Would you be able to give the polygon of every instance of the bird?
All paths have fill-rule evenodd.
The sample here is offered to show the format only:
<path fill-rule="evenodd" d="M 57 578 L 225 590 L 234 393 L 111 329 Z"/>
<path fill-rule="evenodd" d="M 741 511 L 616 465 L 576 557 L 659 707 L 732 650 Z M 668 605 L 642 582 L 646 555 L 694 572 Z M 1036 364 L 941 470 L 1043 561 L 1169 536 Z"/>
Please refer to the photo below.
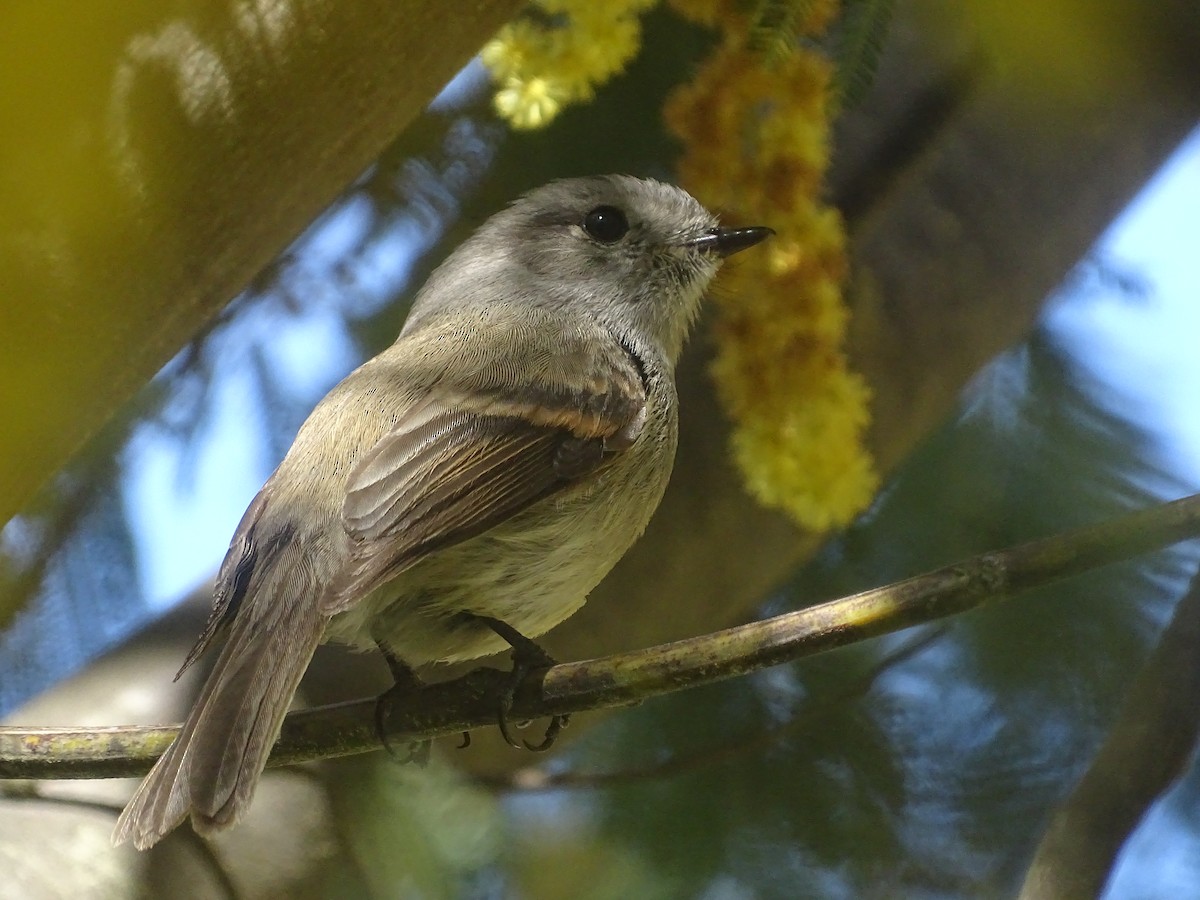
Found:
<path fill-rule="evenodd" d="M 178 735 L 136 790 L 117 821 L 112 840 L 146 850 L 189 817 L 196 833 L 210 837 L 243 817 L 301 679 L 322 640 L 383 651 L 399 687 L 419 683 L 418 668 L 477 659 L 511 648 L 537 663 L 549 659 L 533 641 L 582 607 L 588 594 L 644 531 L 668 483 L 679 438 L 675 367 L 708 286 L 724 260 L 774 233 L 764 225 L 729 229 L 682 188 L 625 174 L 559 179 L 525 194 L 487 220 L 434 271 L 418 293 L 396 342 L 343 379 L 319 402 L 238 525 L 216 579 L 212 614 L 179 674 L 219 639 L 224 644 Z"/>

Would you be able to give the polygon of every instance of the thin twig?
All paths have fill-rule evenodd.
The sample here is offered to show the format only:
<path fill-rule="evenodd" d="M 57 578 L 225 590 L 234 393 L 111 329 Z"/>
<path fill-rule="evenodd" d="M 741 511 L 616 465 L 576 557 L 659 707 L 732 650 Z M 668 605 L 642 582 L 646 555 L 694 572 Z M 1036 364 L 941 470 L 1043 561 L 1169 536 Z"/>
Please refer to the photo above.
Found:
<path fill-rule="evenodd" d="M 1035 587 L 1200 535 L 1200 494 L 1089 527 L 983 555 L 887 586 L 758 622 L 629 653 L 559 665 L 527 680 L 515 696 L 509 715 L 515 721 L 633 704 L 656 696 L 733 677 L 972 609 Z M 142 776 L 173 739 L 177 728 L 128 726 L 93 729 L 8 727 L 0 729 L 0 778 L 94 778 Z M 508 673 L 484 667 L 452 681 L 435 684 L 394 702 L 388 718 L 400 735 L 419 740 L 495 724 L 497 700 L 506 686 Z M 269 764 L 282 765 L 378 750 L 373 698 L 294 712 L 287 719 Z"/>

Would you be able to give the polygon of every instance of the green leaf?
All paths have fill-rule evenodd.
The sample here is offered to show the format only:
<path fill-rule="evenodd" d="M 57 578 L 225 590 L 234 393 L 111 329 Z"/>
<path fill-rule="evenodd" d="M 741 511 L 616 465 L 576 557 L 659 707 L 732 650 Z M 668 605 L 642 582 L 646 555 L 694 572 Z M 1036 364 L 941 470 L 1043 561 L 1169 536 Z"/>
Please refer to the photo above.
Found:
<path fill-rule="evenodd" d="M 834 92 L 842 109 L 853 107 L 861 102 L 874 80 L 895 6 L 895 0 L 850 0 L 845 5 L 834 39 L 836 66 Z"/>

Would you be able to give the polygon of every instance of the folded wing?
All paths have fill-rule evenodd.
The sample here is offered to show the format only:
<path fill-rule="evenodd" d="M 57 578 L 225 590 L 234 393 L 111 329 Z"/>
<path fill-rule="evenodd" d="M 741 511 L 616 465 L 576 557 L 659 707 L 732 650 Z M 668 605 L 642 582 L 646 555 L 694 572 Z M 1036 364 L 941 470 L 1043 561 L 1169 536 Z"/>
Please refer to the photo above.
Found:
<path fill-rule="evenodd" d="M 325 615 L 337 614 L 436 550 L 476 536 L 550 496 L 591 477 L 635 443 L 646 414 L 646 392 L 633 361 L 619 346 L 610 363 L 568 383 L 542 382 L 512 390 L 467 389 L 439 384 L 408 408 L 392 430 L 359 460 L 348 478 L 342 521 L 353 547 L 346 565 L 327 591 L 321 607 Z"/>

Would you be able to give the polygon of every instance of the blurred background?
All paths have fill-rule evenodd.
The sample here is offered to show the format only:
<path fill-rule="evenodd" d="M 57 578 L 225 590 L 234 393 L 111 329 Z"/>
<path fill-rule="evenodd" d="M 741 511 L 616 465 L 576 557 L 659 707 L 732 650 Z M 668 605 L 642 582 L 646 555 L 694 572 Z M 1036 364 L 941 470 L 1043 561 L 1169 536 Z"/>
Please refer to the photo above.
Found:
<path fill-rule="evenodd" d="M 515 132 L 494 116 L 486 70 L 470 56 L 515 9 L 501 2 L 462 20 L 431 8 L 187 1 L 165 11 L 150 3 L 85 14 L 86 48 L 74 13 L 23 3 L 0 47 L 0 116 L 13 125 L 0 140 L 0 196 L 11 213 L 0 227 L 0 397 L 4 404 L 5 526 L 0 536 L 0 713 L 6 723 L 95 725 L 179 720 L 198 682 L 170 680 L 206 616 L 212 577 L 239 518 L 318 399 L 353 367 L 391 343 L 424 276 L 478 223 L 520 192 L 558 176 L 615 171 L 671 180 L 680 149 L 661 124 L 663 99 L 712 49 L 714 35 L 658 7 L 645 14 L 642 53 L 589 104 L 568 109 L 544 131 Z M 1048 2 L 1039 13 L 980 0 L 946 12 L 939 3 L 898 0 L 870 90 L 838 119 L 827 197 L 845 214 L 852 253 L 850 356 L 873 390 L 871 446 L 885 483 L 872 507 L 840 534 L 805 534 L 743 494 L 705 368 L 712 347 L 703 321 L 680 374 L 684 416 L 677 474 L 659 516 L 633 553 L 546 646 L 564 660 L 634 648 L 804 606 L 1195 491 L 1200 480 L 1200 370 L 1195 255 L 1200 246 L 1200 76 L 1192 63 L 1200 16 L 1190 3 Z M 609 715 L 580 716 L 550 759 L 513 753 L 486 734 L 463 753 L 439 745 L 430 768 L 399 767 L 380 754 L 270 774 L 248 823 L 209 847 L 182 833 L 145 856 L 108 848 L 108 832 L 133 783 L 7 785 L 0 797 L 3 896 L 472 897 L 1001 897 L 1015 895 L 1050 816 L 1090 761 L 1196 566 L 1190 543 L 955 618 Z M 1105 897 L 1150 898 L 1200 894 L 1200 781 L 1190 772 L 1156 804 L 1123 850 Z M 368 697 L 389 683 L 383 661 L 323 648 L 301 690 L 305 703 Z M 380 89 L 406 80 L 404 98 Z"/>

